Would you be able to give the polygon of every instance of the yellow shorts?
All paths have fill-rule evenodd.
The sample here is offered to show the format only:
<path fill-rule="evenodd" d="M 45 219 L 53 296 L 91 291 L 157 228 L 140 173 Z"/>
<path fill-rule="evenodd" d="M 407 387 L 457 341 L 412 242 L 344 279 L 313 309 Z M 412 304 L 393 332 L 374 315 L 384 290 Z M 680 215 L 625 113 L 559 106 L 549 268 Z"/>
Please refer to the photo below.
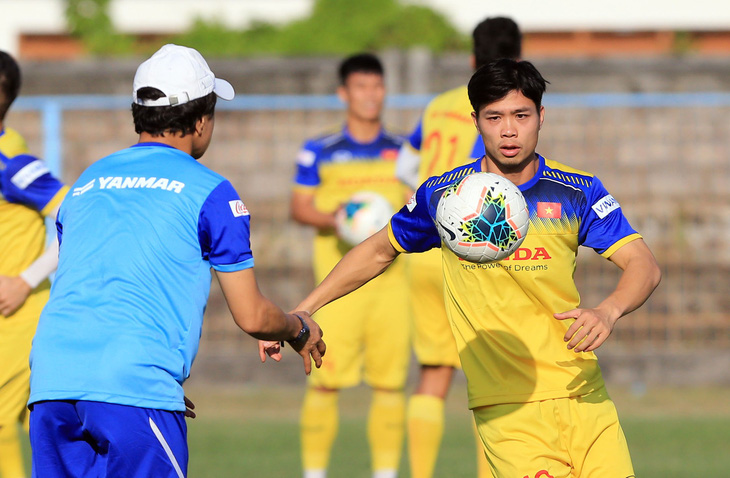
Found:
<path fill-rule="evenodd" d="M 617 416 L 616 410 L 605 389 L 601 389 L 580 397 L 564 398 L 518 404 L 507 404 L 482 407 L 473 410 L 479 434 L 495 478 L 626 478 L 635 477 L 627 444 Z"/>
<path fill-rule="evenodd" d="M 422 253 L 410 255 L 409 269 L 413 320 L 413 349 L 419 364 L 423 365 L 446 366 L 460 368 L 460 363 L 457 347 L 445 308 L 442 263 L 442 254 L 439 248 Z"/>
<path fill-rule="evenodd" d="M 405 279 L 405 257 L 399 257 L 386 272 L 356 291 L 325 306 L 313 316 L 323 330 L 327 349 L 321 369 L 314 369 L 309 377 L 309 383 L 313 386 L 336 389 L 358 385 L 363 381 L 374 388 L 403 389 L 407 378 L 410 356 L 410 312 Z"/>
<path fill-rule="evenodd" d="M 41 311 L 48 297 L 48 290 L 46 289 L 30 296 L 22 308 L 9 317 L 0 316 L 0 372 L 0 426 L 13 426 L 20 421 L 27 428 L 28 416 L 26 406 L 29 394 L 29 380 L 30 376 L 29 359 L 31 345 Z"/>

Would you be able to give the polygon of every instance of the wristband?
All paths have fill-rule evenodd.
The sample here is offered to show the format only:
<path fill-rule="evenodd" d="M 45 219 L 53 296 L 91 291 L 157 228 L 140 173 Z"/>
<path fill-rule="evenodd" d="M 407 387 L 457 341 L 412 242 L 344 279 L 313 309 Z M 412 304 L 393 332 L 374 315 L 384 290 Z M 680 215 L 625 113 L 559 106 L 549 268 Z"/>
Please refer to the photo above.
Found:
<path fill-rule="evenodd" d="M 296 343 L 309 334 L 310 330 L 304 319 L 300 315 L 296 314 L 292 314 L 300 320 L 302 327 L 299 332 L 296 338 L 286 341 L 292 345 Z M 280 346 L 284 348 L 285 341 L 280 341 Z"/>
<path fill-rule="evenodd" d="M 296 338 L 287 341 L 292 345 L 298 342 L 308 335 L 310 331 L 309 327 L 305 321 L 300 315 L 296 314 L 292 314 L 300 320 L 302 327 L 299 332 Z"/>

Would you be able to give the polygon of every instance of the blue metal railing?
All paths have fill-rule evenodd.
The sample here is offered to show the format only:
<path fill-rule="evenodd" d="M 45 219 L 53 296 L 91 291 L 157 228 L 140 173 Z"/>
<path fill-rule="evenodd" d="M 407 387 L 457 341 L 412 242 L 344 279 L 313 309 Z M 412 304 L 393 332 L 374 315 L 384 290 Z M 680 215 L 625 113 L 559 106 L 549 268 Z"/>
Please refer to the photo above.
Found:
<path fill-rule="evenodd" d="M 127 95 L 69 95 L 67 96 L 28 96 L 19 98 L 12 108 L 23 111 L 37 111 L 41 113 L 44 142 L 43 156 L 51 170 L 55 175 L 60 175 L 62 170 L 63 142 L 62 133 L 63 111 L 68 110 L 117 110 L 130 108 L 131 100 Z M 545 95 L 544 104 L 549 107 L 594 109 L 621 108 L 713 107 L 730 106 L 730 93 L 718 92 L 699 92 L 697 93 L 599 93 L 569 94 L 557 93 Z M 230 102 L 220 101 L 217 107 L 222 110 L 245 111 L 278 111 L 312 109 L 317 110 L 337 110 L 344 107 L 336 95 L 240 95 Z M 426 105 L 433 95 L 389 95 L 386 108 L 393 109 L 420 109 Z"/>

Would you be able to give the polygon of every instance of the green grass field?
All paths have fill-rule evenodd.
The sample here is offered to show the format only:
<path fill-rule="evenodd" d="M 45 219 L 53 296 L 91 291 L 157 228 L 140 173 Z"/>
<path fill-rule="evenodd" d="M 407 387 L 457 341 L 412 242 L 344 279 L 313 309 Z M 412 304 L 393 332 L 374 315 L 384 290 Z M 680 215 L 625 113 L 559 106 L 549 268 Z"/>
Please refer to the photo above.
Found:
<path fill-rule="evenodd" d="M 191 454 L 189 472 L 190 478 L 297 478 L 301 476 L 299 459 L 298 416 L 303 390 L 299 386 L 222 388 L 197 385 L 187 388 L 187 394 L 195 401 L 198 418 L 188 422 Z M 631 450 L 637 478 L 717 478 L 730 476 L 730 388 L 674 389 L 650 389 L 639 395 L 614 387 L 608 387 L 616 403 Z M 342 392 L 340 433 L 333 452 L 329 476 L 333 478 L 365 478 L 369 476 L 369 460 L 365 426 L 369 394 L 365 387 Z M 466 400 L 463 383 L 455 383 L 446 406 L 447 424 L 435 477 L 475 477 L 475 447 L 470 425 L 471 414 L 465 408 Z M 401 466 L 401 477 L 408 477 L 408 466 L 404 455 Z"/>
<path fill-rule="evenodd" d="M 189 439 L 191 450 L 190 477 L 299 477 L 298 407 L 303 393 L 299 387 L 215 390 L 190 388 L 187 393 L 196 400 L 198 418 L 189 423 Z M 637 477 L 647 478 L 730 477 L 730 390 L 722 388 L 649 390 L 639 395 L 615 388 L 610 390 L 618 408 L 631 450 Z M 342 397 L 340 433 L 333 452 L 330 477 L 364 478 L 369 476 L 369 461 L 365 425 L 369 394 L 364 387 L 344 392 Z M 475 447 L 470 425 L 471 414 L 465 409 L 464 385 L 456 382 L 447 404 L 447 426 L 436 473 L 438 477 L 475 477 Z M 404 457 L 401 468 L 401 476 L 408 476 L 408 467 Z"/>

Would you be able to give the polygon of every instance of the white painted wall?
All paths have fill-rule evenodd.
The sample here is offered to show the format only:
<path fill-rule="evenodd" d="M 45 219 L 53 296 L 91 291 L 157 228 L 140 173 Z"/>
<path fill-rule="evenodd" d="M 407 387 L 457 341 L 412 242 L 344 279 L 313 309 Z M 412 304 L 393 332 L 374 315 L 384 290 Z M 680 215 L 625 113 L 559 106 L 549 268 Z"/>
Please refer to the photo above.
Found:
<path fill-rule="evenodd" d="M 524 31 L 606 30 L 613 31 L 652 30 L 730 30 L 730 2 L 723 0 L 465 0 L 405 0 L 410 3 L 430 6 L 444 13 L 461 31 L 470 32 L 480 20 L 489 16 L 504 15 L 514 18 Z M 245 27 L 253 21 L 284 22 L 305 16 L 311 9 L 314 0 L 114 0 L 111 9 L 112 20 L 120 31 L 138 33 L 151 32 L 175 32 L 183 30 L 197 17 L 216 19 L 231 27 Z M 64 0 L 0 0 L 0 49 L 16 53 L 19 33 L 56 33 L 65 31 Z"/>

